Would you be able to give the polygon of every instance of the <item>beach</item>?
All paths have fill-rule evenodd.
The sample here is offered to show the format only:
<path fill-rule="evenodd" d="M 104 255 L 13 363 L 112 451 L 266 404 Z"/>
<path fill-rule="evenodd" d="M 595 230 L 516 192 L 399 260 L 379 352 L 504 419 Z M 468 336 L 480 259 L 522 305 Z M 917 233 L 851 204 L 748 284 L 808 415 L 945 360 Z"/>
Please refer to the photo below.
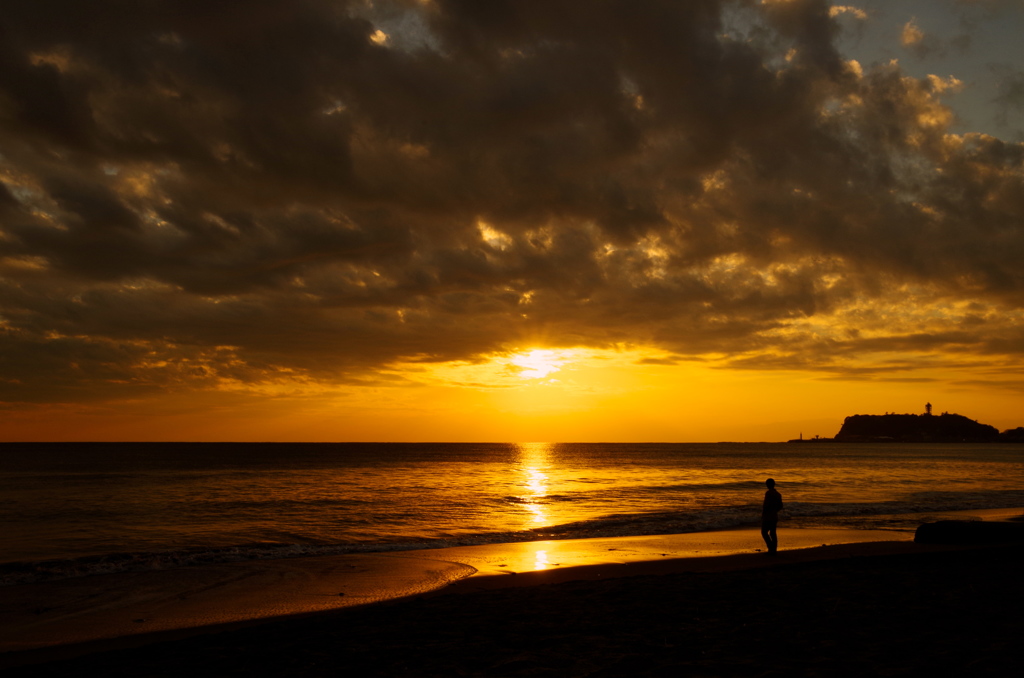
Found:
<path fill-rule="evenodd" d="M 1016 551 L 914 542 L 917 526 L 956 518 L 982 524 L 1017 519 L 1023 514 L 1020 450 L 1011 446 L 721 444 L 139 445 L 4 448 L 4 562 L 0 562 L 0 671 L 8 675 L 79 675 L 88 669 L 108 675 L 663 675 L 837 675 L 847 671 L 882 675 L 951 662 L 974 676 L 1003 661 L 1020 632 L 1014 622 L 984 625 L 1021 607 Z M 758 528 L 765 476 L 785 479 L 780 553 L 768 556 Z"/>
<path fill-rule="evenodd" d="M 805 548 L 791 548 L 773 556 L 752 550 L 687 557 L 650 557 L 658 539 L 635 540 L 632 547 L 605 552 L 599 563 L 538 566 L 523 555 L 531 551 L 505 547 L 505 554 L 522 559 L 479 556 L 476 562 L 493 566 L 401 597 L 328 610 L 151 633 L 139 633 L 76 645 L 60 645 L 0 655 L 6 675 L 77 675 L 94 671 L 109 675 L 369 675 L 392 676 L 473 675 L 483 676 L 830 675 L 909 675 L 930 670 L 949 674 L 954 668 L 975 675 L 1009 675 L 1017 664 L 1024 588 L 1019 578 L 1020 546 L 963 547 L 916 544 L 904 538 L 893 541 L 856 540 L 809 547 L 805 533 Z M 468 558 L 466 553 L 407 556 L 452 565 L 445 557 Z M 583 545 L 564 544 L 561 553 L 582 559 Z M 752 530 L 731 537 L 749 545 Z M 592 555 L 610 547 L 593 542 Z"/>

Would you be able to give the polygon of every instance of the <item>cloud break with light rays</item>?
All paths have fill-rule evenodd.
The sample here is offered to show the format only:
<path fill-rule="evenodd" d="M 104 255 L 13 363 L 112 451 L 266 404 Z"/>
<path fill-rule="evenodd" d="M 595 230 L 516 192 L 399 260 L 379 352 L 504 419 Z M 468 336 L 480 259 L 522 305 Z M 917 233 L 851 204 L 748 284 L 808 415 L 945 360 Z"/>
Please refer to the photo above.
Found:
<path fill-rule="evenodd" d="M 879 16 L 857 5 L 801 0 L 542 2 L 447 0 L 156 1 L 143 3 L 10 0 L 0 18 L 0 402 L 9 411 L 122 403 L 307 399 L 436 384 L 495 390 L 565 384 L 573 360 L 630 361 L 639 368 L 796 373 L 823 379 L 956 381 L 1019 394 L 1024 327 L 1024 144 L 1010 136 L 961 130 L 948 102 L 967 86 L 952 73 L 911 76 L 896 58 L 863 63 L 840 51 L 840 42 Z M 929 35 L 911 16 L 892 47 L 928 59 Z M 960 11 L 1021 13 L 1014 3 L 973 3 Z M 1004 72 L 1003 111 L 1012 110 L 1016 71 Z M 597 377 L 581 389 L 602 390 Z"/>

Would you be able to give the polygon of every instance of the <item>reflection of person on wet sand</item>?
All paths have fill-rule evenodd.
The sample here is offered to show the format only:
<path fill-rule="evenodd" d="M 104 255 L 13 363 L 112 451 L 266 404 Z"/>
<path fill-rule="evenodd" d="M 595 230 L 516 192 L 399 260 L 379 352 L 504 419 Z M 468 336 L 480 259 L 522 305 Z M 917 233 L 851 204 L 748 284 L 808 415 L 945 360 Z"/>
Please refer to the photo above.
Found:
<path fill-rule="evenodd" d="M 775 480 L 770 478 L 766 480 L 767 490 L 765 494 L 762 510 L 762 526 L 761 533 L 767 546 L 769 553 L 776 553 L 778 546 L 778 541 L 776 532 L 779 512 L 783 507 L 782 496 L 775 488 Z"/>

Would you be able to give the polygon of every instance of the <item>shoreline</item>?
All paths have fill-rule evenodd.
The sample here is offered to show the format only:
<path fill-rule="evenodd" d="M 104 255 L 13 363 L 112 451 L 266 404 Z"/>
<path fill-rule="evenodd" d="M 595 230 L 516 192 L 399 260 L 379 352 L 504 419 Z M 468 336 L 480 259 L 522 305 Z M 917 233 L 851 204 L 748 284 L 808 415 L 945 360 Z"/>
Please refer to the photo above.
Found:
<path fill-rule="evenodd" d="M 49 661 L 49 656 L 74 656 L 114 648 L 128 647 L 427 596 L 578 580 L 626 577 L 644 573 L 744 569 L 779 562 L 792 562 L 842 556 L 855 548 L 866 552 L 915 550 L 909 533 L 856 530 L 789 529 L 776 559 L 765 554 L 758 529 L 745 529 L 666 535 L 524 542 L 370 554 L 352 554 L 223 564 L 158 571 L 102 575 L 7 587 L 0 611 L 0 668 L 26 661 Z"/>
<path fill-rule="evenodd" d="M 0 611 L 0 630 L 4 639 L 0 668 L 53 661 L 57 659 L 318 616 L 398 601 L 568 582 L 699 573 L 722 573 L 845 558 L 959 550 L 963 547 L 914 544 L 910 533 L 851 530 L 788 529 L 782 535 L 782 548 L 775 558 L 764 553 L 759 531 L 750 528 L 716 532 L 455 547 L 433 550 L 304 558 L 120 575 L 107 575 L 5 588 L 11 594 Z M 1019 509 L 1004 509 L 989 518 L 1022 513 Z"/>
<path fill-rule="evenodd" d="M 0 656 L 5 675 L 42 677 L 100 673 L 113 676 L 176 676 L 184 674 L 334 676 L 341 671 L 370 676 L 515 675 L 619 676 L 702 675 L 916 675 L 923 671 L 940 675 L 956 667 L 967 675 L 1012 675 L 1024 622 L 1017 613 L 1023 594 L 1017 567 L 1024 545 L 935 546 L 901 542 L 863 542 L 780 552 L 779 557 L 751 554 L 575 568 L 588 576 L 561 581 L 542 580 L 546 572 L 470 578 L 429 594 L 376 604 L 213 629 L 187 636 L 166 635 L 135 643 L 101 643 Z"/>

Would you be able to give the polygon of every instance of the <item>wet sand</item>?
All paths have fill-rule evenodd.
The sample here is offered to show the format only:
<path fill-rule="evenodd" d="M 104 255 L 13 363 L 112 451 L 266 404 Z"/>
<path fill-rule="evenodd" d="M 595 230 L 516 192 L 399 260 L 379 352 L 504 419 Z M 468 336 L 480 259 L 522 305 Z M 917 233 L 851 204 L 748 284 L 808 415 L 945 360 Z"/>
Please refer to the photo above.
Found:
<path fill-rule="evenodd" d="M 789 548 L 774 556 L 757 552 L 759 536 L 753 529 L 723 533 L 501 545 L 376 555 L 300 559 L 257 564 L 243 577 L 244 564 L 233 564 L 217 574 L 141 573 L 189 580 L 178 600 L 166 590 L 125 581 L 125 599 L 91 607 L 88 594 L 60 603 L 58 588 L 49 593 L 58 610 L 17 610 L 6 597 L 0 627 L 9 649 L 40 648 L 0 654 L 5 675 L 77 675 L 94 670 L 109 675 L 447 675 L 907 675 L 931 667 L 943 674 L 954 665 L 972 675 L 1010 675 L 1004 669 L 1017 663 L 1021 624 L 1020 547 L 965 548 L 914 544 L 906 534 L 883 533 L 902 541 L 863 541 L 864 533 L 848 535 L 849 542 L 823 540 L 825 530 L 787 530 Z M 77 645 L 53 638 L 76 629 L 90 629 L 94 640 Z M 131 617 L 148 604 L 151 617 Z"/>
<path fill-rule="evenodd" d="M 265 623 L 256 626 L 92 654 L 8 670 L 8 676 L 180 676 L 184 675 L 255 676 L 796 676 L 941 675 L 1008 676 L 1019 670 L 1021 634 L 1024 630 L 1019 563 L 1024 551 L 1020 546 L 943 550 L 931 548 L 899 554 L 855 555 L 868 544 L 757 556 L 772 563 L 752 569 L 669 573 L 571 581 L 428 596 Z M 823 560 L 788 561 L 792 556 L 830 549 L 844 549 Z M 506 582 L 518 577 L 479 578 Z"/>
<path fill-rule="evenodd" d="M 229 625 L 340 609 L 429 593 L 460 583 L 462 588 L 497 587 L 513 583 L 502 579 L 518 576 L 521 582 L 549 582 L 630 574 L 666 561 L 670 570 L 684 566 L 677 562 L 702 561 L 702 567 L 748 567 L 762 559 L 708 560 L 713 557 L 756 553 L 764 547 L 758 530 L 745 529 L 688 534 L 495 544 L 427 550 L 250 561 L 155 571 L 98 575 L 4 588 L 0 609 L 0 652 L 7 653 L 66 645 L 137 638 L 142 643 L 155 633 L 189 634 Z M 910 533 L 856 530 L 812 530 L 787 530 L 783 548 L 786 553 L 820 546 L 864 542 L 910 542 Z"/>

